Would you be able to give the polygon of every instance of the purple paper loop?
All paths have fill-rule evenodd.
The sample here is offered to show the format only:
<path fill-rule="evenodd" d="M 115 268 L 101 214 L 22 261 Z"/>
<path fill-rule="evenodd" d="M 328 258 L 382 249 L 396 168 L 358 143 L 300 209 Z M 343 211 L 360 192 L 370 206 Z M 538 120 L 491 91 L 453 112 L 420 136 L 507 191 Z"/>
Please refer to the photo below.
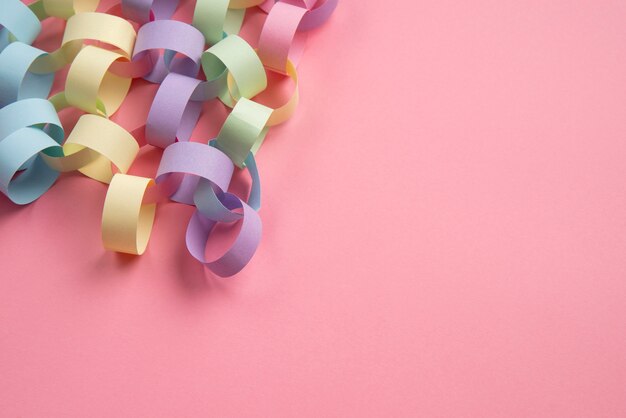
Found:
<path fill-rule="evenodd" d="M 203 103 L 190 100 L 197 87 L 201 84 L 201 80 L 171 72 L 165 78 L 157 91 L 149 112 L 145 130 L 147 143 L 161 148 L 165 148 L 176 141 L 188 141 L 200 115 Z"/>
<path fill-rule="evenodd" d="M 184 178 L 178 190 L 171 196 L 172 200 L 182 203 L 193 205 L 193 197 L 199 178 L 206 179 L 221 190 L 226 191 L 230 183 L 235 166 L 227 155 L 210 145 L 196 142 L 177 142 L 167 147 L 164 152 L 157 172 L 156 179 L 157 184 L 167 181 L 172 173 L 183 174 Z"/>
<path fill-rule="evenodd" d="M 158 84 L 164 80 L 168 73 L 173 72 L 193 77 L 197 77 L 200 67 L 200 60 L 205 44 L 204 35 L 194 27 L 184 22 L 172 20 L 159 20 L 147 23 L 139 29 L 133 53 L 133 61 L 143 60 L 147 54 L 151 55 L 152 61 L 156 63 L 152 71 L 143 78 Z M 164 55 L 159 55 L 159 50 L 165 50 Z"/>
<path fill-rule="evenodd" d="M 242 209 L 240 216 L 242 224 L 236 239 L 228 250 L 220 257 L 212 261 L 207 261 L 204 254 L 212 232 L 217 223 L 205 217 L 197 210 L 193 214 L 188 225 L 186 235 L 186 244 L 191 255 L 220 277 L 229 277 L 239 272 L 250 260 L 256 251 L 260 242 L 262 231 L 262 225 L 258 213 L 244 202 L 235 197 L 234 199 L 228 199 L 229 210 Z M 224 195 L 234 196 L 228 193 Z"/>

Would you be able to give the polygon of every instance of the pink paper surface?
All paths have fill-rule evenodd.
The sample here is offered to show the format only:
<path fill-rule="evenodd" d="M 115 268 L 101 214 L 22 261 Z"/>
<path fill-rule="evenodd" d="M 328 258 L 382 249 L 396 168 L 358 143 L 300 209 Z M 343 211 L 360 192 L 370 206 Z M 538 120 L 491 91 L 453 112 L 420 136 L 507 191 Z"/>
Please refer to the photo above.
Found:
<path fill-rule="evenodd" d="M 529 0 L 423 1 L 371 2 L 342 0 L 327 25 L 311 33 L 299 68 L 301 103 L 292 121 L 272 129 L 257 158 L 263 182 L 263 237 L 259 251 L 242 273 L 230 280 L 212 279 L 185 249 L 185 228 L 193 209 L 175 203 L 161 204 L 148 251 L 141 258 L 104 252 L 98 235 L 106 186 L 77 174 L 64 175 L 50 191 L 30 206 L 18 207 L 0 198 L 0 415 L 8 417 L 323 417 L 618 417 L 626 415 L 626 73 L 626 6 L 620 1 Z M 115 119 L 131 131 L 144 117 L 157 87 L 141 81 Z M 193 138 L 214 137 L 226 115 L 220 103 L 208 103 Z M 149 151 L 131 173 L 153 175 L 161 151 Z M 185 0 L 177 15 L 190 17 L 194 2 Z"/>

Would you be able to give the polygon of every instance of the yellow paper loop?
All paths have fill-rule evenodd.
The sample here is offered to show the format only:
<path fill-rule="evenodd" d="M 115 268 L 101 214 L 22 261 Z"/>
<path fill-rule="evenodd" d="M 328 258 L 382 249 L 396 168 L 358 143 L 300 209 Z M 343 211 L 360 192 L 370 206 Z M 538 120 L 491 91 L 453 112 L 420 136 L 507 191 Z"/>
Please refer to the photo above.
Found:
<path fill-rule="evenodd" d="M 153 225 L 156 207 L 155 203 L 143 204 L 143 198 L 148 188 L 154 185 L 153 179 L 123 174 L 116 174 L 112 180 L 107 193 L 104 204 L 101 230 L 104 247 L 109 250 L 138 255 L 142 255 L 147 246 Z"/>
<path fill-rule="evenodd" d="M 116 75 L 108 70 L 116 60 L 125 60 L 126 58 L 118 53 L 93 46 L 85 46 L 75 58 L 68 73 L 65 86 L 65 94 L 68 103 L 87 112 L 107 116 L 111 116 L 121 105 L 129 90 L 131 83 L 131 79 Z"/>
<path fill-rule="evenodd" d="M 33 73 L 47 73 L 57 71 L 67 64 L 73 61 L 76 56 L 81 50 L 84 40 L 94 40 L 109 45 L 117 50 L 123 56 L 130 59 L 134 46 L 136 34 L 132 24 L 120 17 L 103 13 L 87 12 L 74 15 L 68 19 L 60 49 L 36 59 L 30 69 Z"/>
<path fill-rule="evenodd" d="M 110 120 L 100 116 L 88 114 L 81 116 L 63 146 L 64 157 L 51 157 L 42 153 L 42 157 L 47 164 L 57 170 L 63 172 L 77 170 L 89 177 L 104 183 L 109 183 L 114 175 L 112 165 L 121 173 L 126 173 L 132 164 L 139 150 L 139 146 L 134 138 L 124 129 Z"/>

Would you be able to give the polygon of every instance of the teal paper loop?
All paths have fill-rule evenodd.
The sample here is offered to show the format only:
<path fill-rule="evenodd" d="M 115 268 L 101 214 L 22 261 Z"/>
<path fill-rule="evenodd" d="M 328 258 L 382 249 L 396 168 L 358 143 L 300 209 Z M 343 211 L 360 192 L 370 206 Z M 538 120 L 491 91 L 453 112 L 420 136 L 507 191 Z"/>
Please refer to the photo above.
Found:
<path fill-rule="evenodd" d="M 37 199 L 51 187 L 60 174 L 49 167 L 38 154 L 43 151 L 60 150 L 58 143 L 40 129 L 27 127 L 17 130 L 0 141 L 0 190 L 12 201 L 17 204 L 27 204 Z M 25 168 L 18 176 L 14 176 L 21 168 Z"/>
<path fill-rule="evenodd" d="M 9 44 L 11 40 L 9 35 L 13 35 L 13 37 L 19 41 L 31 45 L 41 30 L 41 23 L 35 14 L 23 3 L 19 0 L 2 0 L 2 4 L 0 7 L 0 52 Z"/>
<path fill-rule="evenodd" d="M 43 129 L 56 143 L 61 144 L 64 139 L 64 131 L 60 122 L 54 106 L 48 100 L 35 98 L 22 100 L 9 104 L 0 110 L 0 141 L 2 141 L 14 132 L 26 127 L 38 127 Z"/>
<path fill-rule="evenodd" d="M 36 74 L 28 71 L 35 59 L 47 54 L 46 52 L 21 42 L 15 42 L 8 45 L 0 54 L 0 108 L 16 101 L 31 98 L 37 98 L 46 99 L 50 92 L 54 78 L 54 73 L 44 74 Z"/>

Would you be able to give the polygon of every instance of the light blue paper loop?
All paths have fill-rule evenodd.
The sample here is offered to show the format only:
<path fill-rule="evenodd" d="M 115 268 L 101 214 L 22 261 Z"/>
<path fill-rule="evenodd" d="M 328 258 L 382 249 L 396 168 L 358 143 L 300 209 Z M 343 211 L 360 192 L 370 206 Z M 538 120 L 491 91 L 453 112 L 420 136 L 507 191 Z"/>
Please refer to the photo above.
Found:
<path fill-rule="evenodd" d="M 19 0 L 2 0 L 0 8 L 0 51 L 4 49 L 10 42 L 9 34 L 13 35 L 18 41 L 31 45 L 41 30 L 41 23 L 35 14 L 23 3 Z"/>
<path fill-rule="evenodd" d="M 42 99 L 25 99 L 10 104 L 0 109 L 0 141 L 17 130 L 27 127 L 45 127 L 47 134 L 59 144 L 63 143 L 64 137 L 64 131 L 60 122 L 54 106 L 48 100 Z"/>
<path fill-rule="evenodd" d="M 0 108 L 16 101 L 31 98 L 37 98 L 46 99 L 50 92 L 54 78 L 54 73 L 44 74 L 36 74 L 28 71 L 35 59 L 47 54 L 46 52 L 21 42 L 15 42 L 10 44 L 0 52 Z"/>
<path fill-rule="evenodd" d="M 49 167 L 38 154 L 43 151 L 51 148 L 60 150 L 58 143 L 40 129 L 27 127 L 17 130 L 0 141 L 0 190 L 12 201 L 17 204 L 27 204 L 37 199 L 51 187 L 60 174 Z M 25 169 L 15 176 L 21 168 Z"/>

